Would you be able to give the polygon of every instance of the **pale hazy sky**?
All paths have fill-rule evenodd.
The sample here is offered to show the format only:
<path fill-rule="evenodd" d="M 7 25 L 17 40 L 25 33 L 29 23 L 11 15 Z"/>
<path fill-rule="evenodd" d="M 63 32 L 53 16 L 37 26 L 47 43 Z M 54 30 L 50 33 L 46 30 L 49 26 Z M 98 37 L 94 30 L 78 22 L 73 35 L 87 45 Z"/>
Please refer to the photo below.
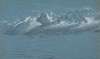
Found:
<path fill-rule="evenodd" d="M 48 8 L 46 9 L 58 8 L 62 10 L 62 9 L 67 8 L 74 8 L 86 6 L 90 6 L 94 7 L 96 4 L 96 0 L 0 0 L 0 15 L 4 15 L 11 16 L 9 15 L 13 16 L 16 15 L 14 16 L 18 15 L 21 16 L 22 15 L 26 15 L 30 14 L 32 10 L 37 9 L 43 9 L 46 8 L 44 9 Z"/>

